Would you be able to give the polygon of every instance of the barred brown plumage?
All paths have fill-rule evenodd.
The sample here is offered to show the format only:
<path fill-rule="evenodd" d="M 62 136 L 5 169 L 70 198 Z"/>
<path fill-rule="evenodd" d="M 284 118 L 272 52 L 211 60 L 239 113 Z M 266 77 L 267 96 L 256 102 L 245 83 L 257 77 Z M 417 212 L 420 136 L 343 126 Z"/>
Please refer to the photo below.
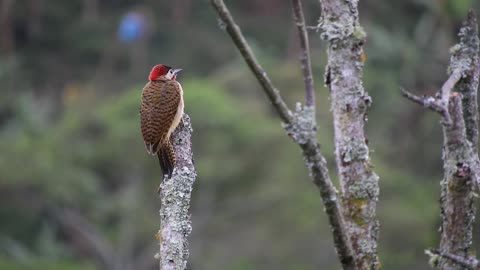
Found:
<path fill-rule="evenodd" d="M 147 150 L 149 154 L 158 156 L 159 162 L 164 175 L 169 178 L 171 177 L 176 163 L 175 154 L 170 139 L 171 134 L 179 124 L 183 114 L 183 91 L 180 83 L 176 81 L 176 74 L 181 70 L 175 70 L 163 65 L 157 65 L 152 70 L 149 77 L 150 81 L 145 86 L 142 92 L 140 110 L 140 123 L 141 131 Z"/>

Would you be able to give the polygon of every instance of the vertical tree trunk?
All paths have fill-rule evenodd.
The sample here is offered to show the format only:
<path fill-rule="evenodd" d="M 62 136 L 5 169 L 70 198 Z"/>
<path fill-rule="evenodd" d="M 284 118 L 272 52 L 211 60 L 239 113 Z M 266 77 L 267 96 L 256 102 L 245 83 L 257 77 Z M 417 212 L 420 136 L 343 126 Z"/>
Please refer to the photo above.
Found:
<path fill-rule="evenodd" d="M 478 261 L 470 256 L 473 235 L 473 225 L 475 217 L 474 196 L 473 192 L 474 184 L 479 182 L 480 174 L 480 164 L 477 151 L 478 133 L 478 126 L 477 95 L 480 69 L 479 54 L 480 42 L 478 36 L 478 28 L 475 14 L 471 9 L 459 33 L 460 42 L 450 49 L 451 57 L 448 70 L 449 78 L 443 85 L 437 96 L 433 97 L 419 97 L 403 90 L 405 97 L 438 113 L 442 116 L 442 122 L 444 142 L 443 149 L 444 177 L 441 183 L 441 229 L 440 246 L 438 250 L 432 250 L 427 252 L 431 257 L 430 262 L 435 269 L 447 270 L 478 269 Z"/>
<path fill-rule="evenodd" d="M 444 178 L 441 183 L 441 216 L 442 220 L 439 252 L 445 254 L 452 254 L 465 258 L 469 256 L 473 239 L 473 228 L 475 216 L 475 211 L 473 189 L 479 174 L 477 146 L 478 142 L 478 118 L 477 95 L 479 80 L 479 44 L 477 20 L 474 12 L 470 11 L 459 34 L 460 42 L 451 49 L 452 54 L 449 69 L 449 73 L 460 71 L 462 76 L 456 85 L 456 89 L 459 93 L 455 92 L 451 94 L 448 108 L 451 119 L 451 125 L 443 125 L 444 141 L 443 153 L 444 167 Z M 436 269 L 460 270 L 465 268 L 449 259 L 442 258 L 435 265 Z"/>
<path fill-rule="evenodd" d="M 457 93 L 453 93 L 450 99 L 449 106 L 449 111 L 452 121 L 452 125 L 443 125 L 444 141 L 444 151 L 443 155 L 444 165 L 444 178 L 441 183 L 441 213 L 442 219 L 440 249 L 441 253 L 453 254 L 464 257 L 467 257 L 471 248 L 474 219 L 474 205 L 472 171 L 472 150 L 471 145 L 467 138 L 463 116 L 461 102 L 461 95 Z M 449 260 L 441 259 L 436 267 L 438 269 L 456 269 L 461 270 L 463 267 Z"/>
<path fill-rule="evenodd" d="M 182 270 L 186 269 L 189 254 L 187 238 L 191 231 L 191 224 L 189 211 L 192 187 L 196 177 L 196 172 L 194 167 L 191 140 L 192 129 L 190 119 L 185 113 L 182 121 L 173 134 L 172 138 L 177 160 L 177 164 L 172 177 L 163 181 L 160 187 L 161 206 L 160 213 L 160 229 L 158 233 L 160 246 L 160 250 L 156 257 L 159 259 L 159 264 L 160 270 Z"/>
<path fill-rule="evenodd" d="M 357 0 L 320 0 L 322 7 L 321 25 L 322 29 L 321 37 L 329 41 L 328 53 L 328 62 L 325 74 L 325 82 L 331 92 L 331 103 L 334 119 L 335 145 L 335 153 L 341 188 L 345 219 L 353 249 L 355 253 L 357 269 L 378 269 L 377 242 L 379 226 L 376 216 L 376 205 L 379 193 L 378 177 L 374 172 L 370 163 L 368 146 L 364 131 L 364 126 L 367 119 L 367 109 L 372 101 L 362 86 L 362 72 L 364 57 L 362 48 L 366 38 L 366 34 L 360 25 L 358 17 Z"/>

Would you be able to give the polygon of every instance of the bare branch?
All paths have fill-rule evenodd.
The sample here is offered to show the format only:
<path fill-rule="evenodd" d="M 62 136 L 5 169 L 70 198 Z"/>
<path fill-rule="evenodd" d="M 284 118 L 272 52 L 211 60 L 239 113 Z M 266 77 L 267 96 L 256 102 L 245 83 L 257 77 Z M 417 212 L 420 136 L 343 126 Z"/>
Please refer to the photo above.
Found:
<path fill-rule="evenodd" d="M 242 56 L 262 87 L 262 88 L 267 95 L 283 122 L 288 124 L 292 121 L 292 117 L 291 113 L 276 87 L 275 87 L 258 61 L 249 45 L 243 35 L 240 28 L 235 22 L 230 12 L 222 0 L 211 0 L 211 3 L 216 10 L 221 20 L 226 27 L 226 30 L 239 50 Z"/>
<path fill-rule="evenodd" d="M 461 78 L 462 76 L 462 70 L 458 69 L 455 69 L 452 73 L 448 79 L 443 85 L 441 89 L 441 102 L 444 108 L 448 108 L 448 103 L 450 98 L 450 94 L 457 83 Z"/>
<path fill-rule="evenodd" d="M 315 93 L 314 82 L 312 73 L 310 52 L 309 43 L 308 33 L 307 33 L 305 21 L 301 0 L 292 0 L 293 11 L 295 23 L 297 27 L 299 38 L 301 51 L 301 65 L 304 79 L 305 89 L 305 106 L 314 106 L 315 102 Z"/>
<path fill-rule="evenodd" d="M 189 211 L 192 187 L 196 177 L 196 173 L 193 162 L 191 140 L 192 129 L 190 119 L 188 115 L 184 114 L 182 121 L 174 132 L 172 136 L 173 143 L 176 155 L 176 167 L 171 178 L 163 180 L 160 187 L 161 206 L 160 213 L 160 229 L 158 233 L 160 245 L 160 251 L 155 257 L 159 259 L 160 270 L 185 270 L 187 265 L 187 260 L 189 255 L 187 238 L 191 231 L 191 224 Z"/>
<path fill-rule="evenodd" d="M 439 262 L 438 261 L 438 257 L 442 257 L 451 261 L 459 266 L 464 267 L 471 270 L 480 270 L 480 266 L 479 261 L 475 258 L 470 256 L 466 257 L 464 257 L 448 253 L 444 253 L 437 250 L 426 250 L 425 253 L 431 257 L 432 264 L 434 265 Z"/>
<path fill-rule="evenodd" d="M 426 108 L 428 108 L 438 113 L 442 116 L 445 116 L 445 110 L 441 103 L 433 97 L 425 96 L 420 97 L 413 94 L 402 88 L 401 89 L 402 93 L 404 97 Z"/>
<path fill-rule="evenodd" d="M 445 125 L 451 125 L 452 122 L 448 107 L 449 105 L 449 99 L 455 85 L 459 82 L 462 77 L 462 69 L 455 69 L 449 77 L 442 86 L 440 92 L 440 98 L 430 97 L 426 96 L 422 97 L 417 96 L 403 89 L 401 89 L 403 96 L 412 101 L 423 106 L 432 110 L 438 113 L 442 116 L 442 120 Z"/>

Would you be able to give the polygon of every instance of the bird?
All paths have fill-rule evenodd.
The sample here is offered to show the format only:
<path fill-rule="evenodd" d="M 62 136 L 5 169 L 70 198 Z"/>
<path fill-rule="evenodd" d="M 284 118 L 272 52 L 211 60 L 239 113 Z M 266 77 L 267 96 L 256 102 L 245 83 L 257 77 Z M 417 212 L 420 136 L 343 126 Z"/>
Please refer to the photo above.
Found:
<path fill-rule="evenodd" d="M 144 87 L 141 96 L 140 113 L 140 127 L 145 146 L 148 154 L 157 155 L 163 175 L 163 179 L 170 179 L 176 165 L 176 157 L 170 137 L 172 133 L 180 123 L 184 112 L 183 90 L 181 84 L 176 80 L 178 73 L 183 69 L 175 69 L 167 65 L 160 64 L 153 66 L 148 77 L 148 81 Z"/>

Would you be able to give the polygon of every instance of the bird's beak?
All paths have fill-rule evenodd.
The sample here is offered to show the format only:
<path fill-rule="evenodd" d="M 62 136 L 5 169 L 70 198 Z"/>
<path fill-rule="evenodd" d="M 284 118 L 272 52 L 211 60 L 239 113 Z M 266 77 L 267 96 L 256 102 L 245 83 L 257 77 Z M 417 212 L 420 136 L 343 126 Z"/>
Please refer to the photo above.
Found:
<path fill-rule="evenodd" d="M 174 75 L 176 75 L 182 71 L 182 69 L 174 69 L 173 72 Z"/>

